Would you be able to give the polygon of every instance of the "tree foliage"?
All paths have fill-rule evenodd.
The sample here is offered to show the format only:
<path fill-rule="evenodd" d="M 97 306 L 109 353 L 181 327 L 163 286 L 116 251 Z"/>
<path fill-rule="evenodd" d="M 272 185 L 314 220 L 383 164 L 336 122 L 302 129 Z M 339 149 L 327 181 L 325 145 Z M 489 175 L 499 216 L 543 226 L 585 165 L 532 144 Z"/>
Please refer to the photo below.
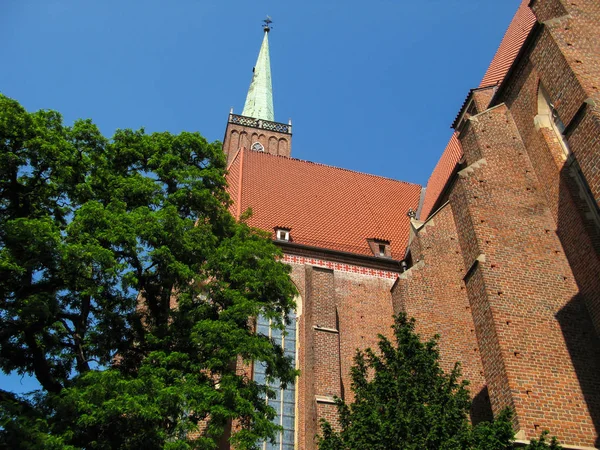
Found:
<path fill-rule="evenodd" d="M 510 410 L 504 410 L 492 423 L 484 422 L 472 427 L 468 417 L 471 402 L 466 380 L 462 379 L 459 364 L 455 365 L 449 373 L 445 373 L 439 365 L 439 352 L 436 338 L 424 343 L 414 331 L 415 321 L 400 313 L 395 319 L 393 329 L 395 344 L 383 336 L 379 335 L 378 352 L 369 349 L 357 352 L 351 374 L 354 403 L 348 404 L 340 398 L 336 399 L 339 422 L 336 427 L 326 421 L 321 422 L 322 434 L 318 438 L 320 450 L 357 450 L 362 449 L 385 450 L 439 450 L 495 450 L 512 449 L 514 436 Z M 544 433 L 539 441 L 533 441 L 528 448 L 535 449 L 547 448 Z M 560 449 L 553 437 L 550 449 Z"/>
<path fill-rule="evenodd" d="M 262 314 L 283 328 L 283 318 L 293 305 L 294 287 L 289 278 L 289 268 L 279 261 L 280 252 L 264 235 L 231 217 L 225 181 L 225 159 L 219 143 L 209 143 L 197 133 L 146 133 L 142 130 L 119 130 L 107 140 L 90 120 L 77 120 L 73 126 L 65 126 L 59 113 L 51 111 L 26 112 L 19 103 L 0 94 L 0 367 L 5 373 L 34 375 L 41 386 L 40 391 L 22 396 L 0 389 L 0 445 L 12 448 L 167 448 L 171 449 L 214 448 L 233 419 L 237 425 L 231 440 L 239 449 L 252 448 L 256 440 L 274 435 L 273 410 L 262 401 L 266 388 L 236 372 L 236 361 L 262 361 L 269 375 L 289 383 L 296 374 L 292 364 L 268 338 L 254 334 L 248 318 Z"/>

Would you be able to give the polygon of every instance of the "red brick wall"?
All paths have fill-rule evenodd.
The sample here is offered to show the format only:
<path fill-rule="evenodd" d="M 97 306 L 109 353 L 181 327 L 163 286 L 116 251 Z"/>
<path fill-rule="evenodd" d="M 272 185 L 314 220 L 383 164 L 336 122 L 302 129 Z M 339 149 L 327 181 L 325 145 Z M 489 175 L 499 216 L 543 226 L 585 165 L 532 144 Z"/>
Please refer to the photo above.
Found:
<path fill-rule="evenodd" d="M 298 320 L 299 339 L 298 364 L 301 374 L 297 383 L 298 394 L 297 421 L 298 449 L 316 449 L 314 437 L 320 432 L 319 420 L 324 417 L 335 426 L 337 421 L 337 408 L 330 401 L 334 395 L 351 401 L 350 379 L 349 374 L 357 348 L 376 347 L 378 332 L 389 336 L 393 312 L 390 290 L 394 280 L 385 272 L 376 272 L 376 276 L 354 273 L 349 265 L 343 265 L 349 271 L 337 270 L 305 264 L 292 263 L 292 278 L 299 289 L 301 297 Z M 327 265 L 328 261 L 320 261 L 321 264 Z"/>
<path fill-rule="evenodd" d="M 223 150 L 227 157 L 227 164 L 231 163 L 238 149 L 243 147 L 249 149 L 253 143 L 259 142 L 264 146 L 264 151 L 271 154 L 291 157 L 291 135 L 289 134 L 244 126 L 236 124 L 228 123 L 226 129 L 223 144 Z"/>
<path fill-rule="evenodd" d="M 336 301 L 340 334 L 341 373 L 342 379 L 342 392 L 346 400 L 352 401 L 353 395 L 351 388 L 350 372 L 357 349 L 373 348 L 377 350 L 378 334 L 382 334 L 391 339 L 391 330 L 393 311 L 390 290 L 394 280 L 390 279 L 357 275 L 341 272 L 335 272 L 335 279 Z"/>
<path fill-rule="evenodd" d="M 312 378 L 304 374 L 313 374 L 315 361 L 314 356 L 314 333 L 312 327 L 313 322 L 312 293 L 312 284 L 304 282 L 308 277 L 310 281 L 310 270 L 303 265 L 292 265 L 292 277 L 299 291 L 300 297 L 299 305 L 297 305 L 298 334 L 297 347 L 297 367 L 302 371 L 296 382 L 297 395 L 296 418 L 296 431 L 299 448 L 315 448 L 314 437 L 318 431 L 317 413 L 315 397 L 315 384 Z"/>
<path fill-rule="evenodd" d="M 473 92 L 473 100 L 476 106 L 477 112 L 481 112 L 485 110 L 489 104 L 496 90 L 495 86 L 490 88 L 478 90 Z"/>
<path fill-rule="evenodd" d="M 445 371 L 451 371 L 457 361 L 461 363 L 463 375 L 471 383 L 469 388 L 475 400 L 472 407 L 471 417 L 474 422 L 491 419 L 491 413 L 485 379 L 468 298 L 463 280 L 465 270 L 455 224 L 450 205 L 446 205 L 422 226 L 417 222 L 413 222 L 420 227 L 410 246 L 411 253 L 414 260 L 420 260 L 414 266 L 401 275 L 392 290 L 393 302 L 395 313 L 403 311 L 416 319 L 416 329 L 423 339 L 429 339 L 435 335 L 439 335 L 441 365 Z"/>
<path fill-rule="evenodd" d="M 509 406 L 516 410 L 515 424 L 522 437 L 533 437 L 546 427 L 568 445 L 600 446 L 600 341 L 600 230 L 581 179 L 585 178 L 596 203 L 600 197 L 600 2 L 594 0 L 571 2 L 560 0 L 533 0 L 532 6 L 542 26 L 503 84 L 494 104 L 504 103 L 473 118 L 459 134 L 467 165 L 449 194 L 450 203 L 419 231 L 411 246 L 412 258 L 421 260 L 394 287 L 394 306 L 420 319 L 420 330 L 427 336 L 446 326 L 445 318 L 434 318 L 441 298 L 449 305 L 457 303 L 450 280 L 442 277 L 461 265 L 446 260 L 453 246 L 441 244 L 442 229 L 452 227 L 445 212 L 453 211 L 466 289 L 493 409 Z M 573 155 L 568 159 L 555 128 L 542 126 L 538 116 L 538 88 L 542 84 L 566 129 L 564 140 Z M 454 350 L 442 337 L 441 348 L 443 359 Z M 485 98 L 477 102 L 478 111 L 485 111 Z M 449 292 L 439 292 L 436 279 L 446 288 Z M 572 157 L 581 168 L 579 177 Z"/>
<path fill-rule="evenodd" d="M 565 443 L 577 445 L 595 445 L 597 437 L 597 414 L 600 398 L 594 390 L 594 376 L 600 369 L 597 356 L 600 348 L 568 261 L 554 228 L 555 224 L 540 183 L 514 121 L 505 105 L 500 105 L 471 119 L 460 136 L 468 167 L 463 171 L 450 197 L 464 259 L 469 275 L 465 280 L 494 413 L 506 406 L 515 407 L 517 427 L 529 438 L 539 434 L 541 429 L 548 428 Z M 478 253 L 483 256 L 476 262 L 472 257 Z M 587 367 L 580 365 L 587 360 Z"/>
<path fill-rule="evenodd" d="M 600 42 L 600 3 L 596 0 L 567 1 L 555 0 L 536 0 L 532 7 L 539 20 L 544 22 L 544 30 L 529 57 L 549 93 L 561 119 L 567 126 L 586 100 L 597 106 L 588 108 L 585 112 L 586 120 L 578 125 L 580 138 L 586 141 L 586 145 L 574 145 L 572 150 L 578 160 L 596 199 L 600 201 L 600 155 L 598 151 L 600 130 Z"/>
<path fill-rule="evenodd" d="M 314 377 L 316 395 L 329 397 L 341 396 L 341 378 L 339 333 L 337 323 L 336 294 L 334 288 L 334 274 L 333 270 L 315 267 L 308 267 L 307 272 L 306 283 L 312 298 L 307 299 L 307 308 L 310 303 L 313 316 L 313 332 L 314 372 L 310 375 Z"/>
<path fill-rule="evenodd" d="M 506 92 L 504 99 L 509 107 L 532 164 L 531 172 L 544 182 L 539 185 L 554 220 L 552 230 L 558 234 L 576 280 L 595 324 L 596 330 L 600 331 L 600 263 L 598 255 L 600 248 L 600 229 L 597 222 L 592 219 L 590 209 L 584 198 L 584 194 L 573 177 L 574 169 L 567 163 L 564 149 L 555 130 L 551 128 L 537 127 L 532 119 L 538 113 L 538 87 L 541 81 L 545 87 L 545 76 L 537 71 L 533 64 L 529 63 L 519 72 L 519 82 Z M 592 114 L 584 113 L 580 121 L 572 127 L 567 143 L 579 161 L 583 160 L 586 164 L 598 164 L 586 154 L 600 153 L 599 131 L 594 128 L 594 118 Z M 542 48 L 535 47 L 534 52 L 545 52 Z M 562 96 L 569 96 L 569 91 L 565 91 Z"/>
<path fill-rule="evenodd" d="M 531 6 L 538 21 L 543 22 L 558 17 L 565 15 L 567 12 L 563 4 L 560 0 L 535 0 L 531 2 Z"/>
<path fill-rule="evenodd" d="M 563 345 L 568 353 L 572 372 L 577 379 L 587 413 L 586 418 L 580 418 L 581 423 L 591 423 L 592 431 L 586 442 L 600 446 L 600 386 L 598 382 L 600 317 L 600 229 L 587 200 L 588 195 L 577 180 L 577 170 L 570 160 L 574 155 L 597 203 L 600 198 L 600 119 L 598 106 L 600 79 L 600 2 L 594 1 L 567 2 L 556 0 L 536 0 L 532 6 L 539 20 L 545 22 L 541 32 L 514 72 L 500 100 L 505 102 L 509 108 L 531 164 L 530 172 L 535 174 L 553 220 L 546 233 L 557 235 L 578 290 L 571 299 L 555 316 L 563 335 Z M 539 83 L 546 88 L 550 100 L 567 129 L 564 139 L 573 155 L 567 161 L 561 139 L 554 128 L 536 127 L 532 119 L 538 112 L 537 97 Z M 565 430 L 567 442 L 573 432 L 573 442 L 578 438 L 575 432 Z"/>

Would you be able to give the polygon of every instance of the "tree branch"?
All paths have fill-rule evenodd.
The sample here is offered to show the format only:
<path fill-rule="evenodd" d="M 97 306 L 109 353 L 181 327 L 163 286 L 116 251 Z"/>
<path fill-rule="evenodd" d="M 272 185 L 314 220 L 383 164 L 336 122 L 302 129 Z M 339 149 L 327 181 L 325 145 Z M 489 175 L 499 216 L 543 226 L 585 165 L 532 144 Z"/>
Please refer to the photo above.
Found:
<path fill-rule="evenodd" d="M 2 389 L 0 389 L 0 403 L 4 404 L 9 403 L 15 404 L 20 407 L 26 412 L 35 413 L 36 411 L 30 403 L 20 398 L 13 393 Z"/>
<path fill-rule="evenodd" d="M 44 354 L 36 342 L 35 335 L 30 330 L 26 330 L 24 334 L 25 338 L 25 341 L 33 355 L 33 366 L 35 375 L 42 386 L 45 389 L 49 392 L 58 393 L 62 390 L 62 385 L 55 380 L 51 374 L 51 368 Z"/>

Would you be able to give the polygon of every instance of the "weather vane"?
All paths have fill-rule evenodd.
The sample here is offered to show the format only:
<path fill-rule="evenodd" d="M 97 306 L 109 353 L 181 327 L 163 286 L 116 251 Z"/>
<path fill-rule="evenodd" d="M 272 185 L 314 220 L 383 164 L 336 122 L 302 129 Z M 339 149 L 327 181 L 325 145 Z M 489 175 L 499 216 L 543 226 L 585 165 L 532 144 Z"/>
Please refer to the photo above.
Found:
<path fill-rule="evenodd" d="M 272 28 L 271 24 L 273 22 L 270 16 L 268 16 L 267 14 L 266 19 L 263 20 L 263 28 L 265 32 L 269 32 Z"/>

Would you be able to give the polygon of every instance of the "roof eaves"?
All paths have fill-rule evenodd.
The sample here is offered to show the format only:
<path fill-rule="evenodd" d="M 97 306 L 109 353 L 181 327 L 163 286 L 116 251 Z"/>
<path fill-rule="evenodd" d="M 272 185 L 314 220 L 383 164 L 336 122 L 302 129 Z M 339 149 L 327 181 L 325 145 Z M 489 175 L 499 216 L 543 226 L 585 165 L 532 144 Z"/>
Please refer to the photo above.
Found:
<path fill-rule="evenodd" d="M 497 88 L 498 83 L 494 83 L 492 84 L 476 88 L 470 89 L 457 114 L 451 126 L 451 128 L 456 130 L 457 127 L 471 103 L 473 99 L 473 93 L 476 92 L 494 88 Z"/>
<path fill-rule="evenodd" d="M 326 255 L 330 257 L 352 258 L 362 262 L 369 263 L 373 266 L 377 266 L 385 270 L 396 271 L 401 271 L 400 260 L 389 258 L 384 258 L 332 249 L 307 245 L 289 241 L 274 240 L 273 242 L 277 245 L 282 247 L 285 254 L 287 248 L 290 254 L 296 249 L 311 252 L 315 252 L 322 255 Z"/>

